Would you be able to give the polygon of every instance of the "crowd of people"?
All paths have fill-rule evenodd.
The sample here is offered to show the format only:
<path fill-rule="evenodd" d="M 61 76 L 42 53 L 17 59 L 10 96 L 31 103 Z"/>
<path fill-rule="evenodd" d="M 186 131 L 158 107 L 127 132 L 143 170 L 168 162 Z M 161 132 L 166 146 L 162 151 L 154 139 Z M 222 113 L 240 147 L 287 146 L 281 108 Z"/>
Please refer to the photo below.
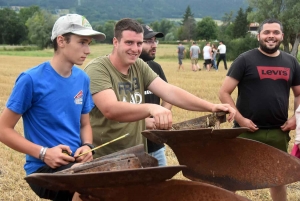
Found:
<path fill-rule="evenodd" d="M 300 66 L 296 59 L 279 49 L 283 36 L 282 24 L 277 20 L 270 19 L 263 22 L 260 26 L 258 37 L 259 47 L 240 55 L 232 64 L 219 92 L 221 104 L 214 104 L 198 97 L 176 86 L 169 84 L 161 66 L 154 61 L 158 45 L 158 38 L 164 37 L 164 33 L 154 31 L 147 25 L 142 25 L 135 20 L 128 18 L 121 19 L 115 24 L 112 53 L 94 58 L 82 70 L 75 66 L 82 64 L 90 53 L 89 45 L 92 39 L 105 40 L 105 34 L 94 30 L 85 17 L 75 14 L 69 14 L 59 18 L 53 27 L 51 39 L 54 47 L 54 54 L 52 59 L 27 70 L 19 75 L 6 105 L 0 117 L 0 141 L 15 150 L 26 154 L 26 162 L 24 166 L 27 175 L 34 173 L 53 173 L 133 146 L 143 144 L 146 151 L 157 159 L 160 166 L 166 166 L 165 147 L 144 138 L 140 133 L 146 129 L 172 129 L 172 105 L 186 110 L 212 112 L 223 111 L 228 112 L 228 122 L 234 121 L 234 127 L 249 127 L 249 132 L 243 133 L 240 137 L 253 139 L 270 145 L 287 152 L 287 146 L 290 139 L 289 132 L 297 127 L 295 115 L 288 119 L 289 88 L 293 90 L 296 109 L 300 103 Z M 221 40 L 218 47 L 208 41 L 202 51 L 207 71 L 213 67 L 217 70 L 222 59 L 227 71 L 226 54 L 226 47 Z M 79 194 L 66 191 L 54 191 L 29 183 L 33 191 L 41 198 L 56 200 L 80 200 Z M 194 41 L 190 49 L 191 68 L 195 72 L 200 70 L 198 61 L 201 50 Z M 285 186 L 272 187 L 270 192 L 273 200 L 286 201 Z M 129 132 L 128 137 L 77 158 L 77 156 L 121 136 Z M 182 60 L 186 51 L 184 45 L 180 44 L 177 49 L 178 57 L 178 70 L 184 70 Z M 24 137 L 17 132 L 14 127 L 21 118 L 23 119 L 24 129 Z M 236 104 L 230 95 L 237 86 L 239 94 Z M 284 72 L 286 73 L 264 75 L 265 71 L 270 69 L 274 72 Z"/>
<path fill-rule="evenodd" d="M 218 71 L 218 67 L 221 60 L 223 61 L 224 66 L 225 70 L 227 70 L 226 51 L 226 45 L 222 42 L 224 41 L 220 41 L 218 46 L 217 48 L 215 44 L 211 44 L 210 42 L 206 42 L 206 44 L 202 50 L 204 63 L 203 64 L 203 68 L 210 72 L 211 68 L 212 68 Z M 201 68 L 198 63 L 199 57 L 201 53 L 200 47 L 197 45 L 195 41 L 193 41 L 191 46 L 189 50 L 190 54 L 189 56 L 191 61 L 191 70 L 195 72 L 201 70 Z M 177 71 L 178 71 L 182 68 L 183 71 L 184 69 L 182 61 L 184 59 L 184 55 L 186 51 L 184 46 L 183 46 L 181 42 L 180 42 L 177 48 L 178 58 L 178 62 L 179 66 Z M 217 60 L 217 56 L 218 54 L 218 58 Z"/>

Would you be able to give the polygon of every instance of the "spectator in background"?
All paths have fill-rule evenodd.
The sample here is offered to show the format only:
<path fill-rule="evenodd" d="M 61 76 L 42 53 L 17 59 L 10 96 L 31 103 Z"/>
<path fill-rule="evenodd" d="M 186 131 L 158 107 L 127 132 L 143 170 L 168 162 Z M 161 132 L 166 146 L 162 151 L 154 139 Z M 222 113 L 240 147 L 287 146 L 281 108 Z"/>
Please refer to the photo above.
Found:
<path fill-rule="evenodd" d="M 222 60 L 224 64 L 225 70 L 227 70 L 226 55 L 226 47 L 223 43 L 223 41 L 221 41 L 219 42 L 218 51 L 219 55 L 217 63 L 217 67 L 219 67 L 219 64 L 221 60 Z"/>
<path fill-rule="evenodd" d="M 178 58 L 178 62 L 179 64 L 177 72 L 178 71 L 179 71 L 181 67 L 183 71 L 184 69 L 184 67 L 182 63 L 182 59 L 184 58 L 185 51 L 185 47 L 181 44 L 183 43 L 179 43 L 178 47 L 177 48 Z"/>
<path fill-rule="evenodd" d="M 212 66 L 216 69 L 214 70 L 218 71 L 218 69 L 216 57 L 218 51 L 215 45 L 213 43 L 212 45 Z"/>
<path fill-rule="evenodd" d="M 157 38 L 161 38 L 164 37 L 164 34 L 159 32 L 155 32 L 147 25 L 142 25 L 144 32 L 144 37 L 143 48 L 141 53 L 140 58 L 143 59 L 156 74 L 158 74 L 161 79 L 167 82 L 165 75 L 161 67 L 158 63 L 154 61 L 158 42 Z M 164 144 L 157 144 L 148 139 L 147 140 L 147 144 L 148 152 L 151 156 L 155 157 L 158 161 L 159 166 L 166 166 L 167 164 L 165 153 L 165 148 Z M 160 105 L 168 109 L 171 110 L 172 105 L 162 100 L 162 103 L 160 104 L 160 97 L 154 94 L 149 90 L 145 90 L 145 103 L 151 103 Z M 156 129 L 155 125 L 155 121 L 153 117 L 147 117 L 145 120 L 146 125 L 146 129 L 151 130 Z"/>
<path fill-rule="evenodd" d="M 198 59 L 199 55 L 201 52 L 199 46 L 197 46 L 195 40 L 194 42 L 193 40 L 192 45 L 190 48 L 190 54 L 192 69 L 195 73 L 197 70 L 201 70 L 198 64 Z"/>
<path fill-rule="evenodd" d="M 203 49 L 203 56 L 205 63 L 207 71 L 210 71 L 212 58 L 212 50 L 210 46 L 210 42 L 207 42 Z"/>

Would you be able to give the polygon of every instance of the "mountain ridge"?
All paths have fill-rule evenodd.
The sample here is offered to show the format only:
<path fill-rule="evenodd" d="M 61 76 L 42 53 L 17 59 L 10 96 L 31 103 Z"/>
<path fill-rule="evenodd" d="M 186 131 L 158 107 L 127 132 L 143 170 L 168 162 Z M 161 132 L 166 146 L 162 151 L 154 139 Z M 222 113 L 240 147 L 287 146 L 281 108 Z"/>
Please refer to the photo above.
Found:
<path fill-rule="evenodd" d="M 28 6 L 37 5 L 44 9 L 54 12 L 55 9 L 69 9 L 71 13 L 77 13 L 86 16 L 89 21 L 94 22 L 113 20 L 118 20 L 125 17 L 134 18 L 140 18 L 145 22 L 158 21 L 167 18 L 182 18 L 188 5 L 190 6 L 195 18 L 211 17 L 218 20 L 222 19 L 225 13 L 230 13 L 232 10 L 235 14 L 241 8 L 245 9 L 248 5 L 246 0 L 211 0 L 207 1 L 203 0 L 154 0 L 150 1 L 142 0 L 126 0 L 128 1 L 120 0 L 66 0 L 62 1 L 58 0 L 12 0 L 8 1 L 4 0 L 0 0 L 0 6 Z"/>

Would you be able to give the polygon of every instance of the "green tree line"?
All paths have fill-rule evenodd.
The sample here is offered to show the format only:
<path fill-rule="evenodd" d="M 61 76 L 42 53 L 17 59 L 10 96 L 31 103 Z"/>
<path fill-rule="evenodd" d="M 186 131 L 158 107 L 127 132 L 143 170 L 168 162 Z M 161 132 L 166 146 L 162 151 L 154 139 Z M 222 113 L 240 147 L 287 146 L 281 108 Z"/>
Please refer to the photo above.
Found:
<path fill-rule="evenodd" d="M 190 5 L 182 13 L 182 20 L 178 22 L 165 19 L 154 21 L 148 24 L 156 31 L 163 32 L 166 36 L 160 40 L 163 43 L 175 43 L 182 41 L 188 44 L 192 41 L 199 41 L 200 46 L 203 47 L 205 42 L 209 41 L 217 45 L 220 40 L 224 41 L 227 47 L 227 56 L 229 60 L 234 60 L 240 53 L 259 46 L 255 37 L 248 32 L 250 22 L 260 22 L 266 18 L 275 17 L 282 21 L 284 25 L 284 30 L 285 36 L 283 50 L 289 52 L 296 56 L 298 53 L 300 26 L 300 3 L 296 0 L 285 0 L 284 9 L 280 13 L 273 12 L 269 15 L 264 14 L 268 7 L 262 2 L 265 0 L 248 0 L 254 4 L 252 9 L 251 7 L 246 9 L 240 8 L 236 14 L 232 11 L 223 15 L 222 19 L 222 23 L 219 27 L 216 22 L 210 17 L 205 17 L 198 21 L 195 18 Z M 36 6 L 22 8 L 19 13 L 7 8 L 0 10 L 0 44 L 35 44 L 41 49 L 51 46 L 50 36 L 53 25 L 58 16 L 51 14 L 51 13 Z M 104 43 L 111 43 L 113 38 L 113 30 L 116 20 L 108 20 L 102 23 L 93 23 L 93 28 L 106 34 L 107 37 Z M 143 18 L 136 18 L 140 23 L 144 23 Z M 254 5 L 259 5 L 255 8 Z"/>

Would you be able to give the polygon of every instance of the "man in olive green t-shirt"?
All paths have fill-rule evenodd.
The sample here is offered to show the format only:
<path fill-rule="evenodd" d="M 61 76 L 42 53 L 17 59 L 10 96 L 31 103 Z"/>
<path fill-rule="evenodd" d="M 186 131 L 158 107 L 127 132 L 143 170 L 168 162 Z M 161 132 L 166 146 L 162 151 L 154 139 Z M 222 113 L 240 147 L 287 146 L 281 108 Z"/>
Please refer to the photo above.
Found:
<path fill-rule="evenodd" d="M 141 133 L 145 128 L 144 118 L 153 116 L 155 129 L 170 129 L 172 126 L 172 115 L 171 111 L 157 104 L 144 103 L 144 90 L 148 89 L 164 100 L 174 105 L 188 110 L 213 112 L 218 111 L 229 111 L 228 121 L 232 121 L 235 115 L 235 110 L 227 104 L 213 104 L 197 97 L 175 86 L 168 84 L 155 74 L 149 66 L 139 58 L 142 51 L 143 37 L 143 28 L 138 22 L 132 19 L 125 18 L 117 22 L 115 26 L 113 42 L 113 52 L 107 56 L 96 58 L 89 63 L 84 70 L 90 76 L 91 84 L 91 91 L 95 105 L 90 114 L 90 119 L 93 132 L 93 142 L 96 147 L 117 138 L 129 132 L 127 137 L 114 142 L 97 150 L 96 151 L 95 158 L 144 143 Z"/>

